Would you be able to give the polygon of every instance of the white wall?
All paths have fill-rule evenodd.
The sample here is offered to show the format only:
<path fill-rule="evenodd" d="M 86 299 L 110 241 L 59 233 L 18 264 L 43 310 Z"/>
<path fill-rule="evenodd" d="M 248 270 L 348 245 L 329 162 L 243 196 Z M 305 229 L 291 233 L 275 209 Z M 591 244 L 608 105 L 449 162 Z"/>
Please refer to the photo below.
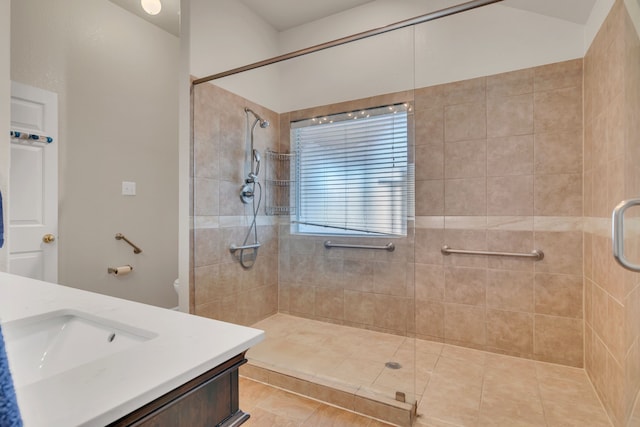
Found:
<path fill-rule="evenodd" d="M 227 89 L 281 112 L 379 94 L 467 79 L 582 57 L 584 53 L 585 29 L 583 25 L 497 4 L 496 4 L 396 32 L 346 45 L 219 81 Z M 379 0 L 276 34 L 276 47 L 257 17 L 241 5 L 230 7 L 226 1 L 209 2 L 198 0 L 207 4 L 192 13 L 192 68 L 199 77 L 267 58 L 266 52 L 275 49 L 279 55 L 406 19 L 460 3 L 456 0 Z M 265 82 L 272 82 L 275 75 L 277 82 L 269 84 L 270 92 L 264 90 Z M 227 22 L 227 26 L 217 26 L 218 22 Z"/>
<path fill-rule="evenodd" d="M 586 54 L 597 33 L 604 22 L 615 2 L 615 0 L 597 0 L 588 19 L 584 27 L 584 54 Z"/>
<path fill-rule="evenodd" d="M 583 26 L 574 23 L 518 9 L 496 4 L 416 26 L 416 86 L 421 87 L 495 74 L 583 57 Z"/>
<path fill-rule="evenodd" d="M 278 53 L 277 32 L 238 0 L 190 0 L 190 51 L 196 54 L 191 56 L 191 70 L 194 75 L 200 77 L 204 76 L 272 57 Z"/>
<path fill-rule="evenodd" d="M 583 25 L 496 4 L 404 29 L 404 40 L 392 41 L 389 34 L 354 43 L 305 57 L 305 66 L 286 63 L 282 81 L 279 111 L 285 111 L 411 88 L 429 86 L 583 57 Z M 288 49 L 299 49 L 302 44 L 313 44 L 384 25 L 386 17 L 388 24 L 449 6 L 452 2 L 439 1 L 423 2 L 401 2 L 405 7 L 393 7 L 388 0 L 381 0 L 281 33 L 280 43 Z M 349 64 L 341 79 L 325 78 L 332 75 L 328 69 L 341 71 L 343 64 Z M 404 50 L 416 48 L 409 56 Z M 378 65 L 372 66 L 373 57 Z M 328 80 L 332 84 L 322 84 Z"/>
<path fill-rule="evenodd" d="M 8 192 L 9 166 L 10 144 L 8 137 L 10 121 L 10 8 L 10 0 L 0 0 L 0 135 L 5 135 L 0 140 L 0 189 L 3 199 L 3 222 L 5 226 L 5 239 L 8 237 L 6 233 L 8 227 L 6 222 L 8 209 L 7 210 Z M 0 250 L 0 271 L 7 271 L 8 243 L 6 240 L 4 245 Z"/>
<path fill-rule="evenodd" d="M 105 0 L 17 0 L 12 2 L 11 79 L 59 93 L 59 120 L 60 186 L 59 217 L 60 283 L 92 291 L 166 307 L 178 305 L 172 284 L 178 273 L 178 88 L 179 39 Z M 107 267 L 131 263 L 135 269 L 131 275 L 117 278 L 107 274 Z M 137 181 L 137 197 L 120 196 L 121 181 Z M 121 231 L 144 250 L 142 254 L 134 256 L 131 247 L 113 237 Z"/>
<path fill-rule="evenodd" d="M 191 74 L 196 77 L 203 77 L 273 57 L 278 55 L 278 32 L 238 0 L 190 0 L 190 7 L 190 66 Z M 215 81 L 217 85 L 269 108 L 275 107 L 275 101 L 278 97 L 278 70 L 272 66 L 255 71 L 244 73 L 238 77 L 233 76 Z"/>
<path fill-rule="evenodd" d="M 640 1 L 636 0 L 624 0 L 624 2 L 632 22 L 635 29 L 640 37 Z"/>

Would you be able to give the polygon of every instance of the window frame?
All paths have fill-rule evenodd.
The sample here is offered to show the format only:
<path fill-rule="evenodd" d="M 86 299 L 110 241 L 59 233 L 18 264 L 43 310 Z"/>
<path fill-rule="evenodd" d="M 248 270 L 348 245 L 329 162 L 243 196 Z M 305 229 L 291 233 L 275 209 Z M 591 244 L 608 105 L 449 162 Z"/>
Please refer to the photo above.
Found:
<path fill-rule="evenodd" d="M 408 223 L 414 217 L 414 173 L 412 149 L 413 145 L 411 128 L 413 123 L 413 109 L 409 103 L 399 103 L 400 104 L 387 105 L 291 122 L 291 140 L 295 161 L 291 165 L 291 176 L 295 177 L 294 184 L 291 188 L 291 196 L 295 207 L 290 215 L 290 233 L 296 235 L 309 235 L 351 237 L 392 237 L 402 238 L 408 235 Z M 303 172 L 304 154 L 301 155 L 300 143 L 313 144 L 313 141 L 300 141 L 298 130 L 318 126 L 330 127 L 334 124 L 339 124 L 348 128 L 351 121 L 361 120 L 354 128 L 362 132 L 362 123 L 371 117 L 388 120 L 387 126 L 392 126 L 390 141 L 385 132 L 373 136 L 370 142 L 378 144 L 366 153 L 378 150 L 403 148 L 400 155 L 404 158 L 401 166 L 391 176 L 397 183 L 382 181 L 385 176 L 372 174 L 368 168 L 363 173 L 368 179 L 377 176 L 378 182 L 372 184 L 378 186 L 387 184 L 387 193 L 401 193 L 387 196 L 392 202 L 387 201 L 390 212 L 388 212 L 387 229 L 377 228 L 363 229 L 348 225 L 353 221 L 347 221 L 341 228 L 335 221 L 317 225 L 308 221 L 302 206 L 301 190 L 307 182 Z M 374 190 L 363 190 L 359 200 L 351 204 L 364 204 L 359 209 L 363 211 L 376 208 L 376 201 L 370 199 L 371 195 L 383 191 L 378 188 Z M 348 170 L 342 173 L 346 176 L 350 175 L 349 167 L 363 167 L 356 160 L 351 164 L 346 159 L 343 168 Z M 379 156 L 388 162 L 392 157 L 394 170 L 396 162 L 395 152 L 390 158 L 388 154 Z M 347 136 L 343 150 L 347 152 L 353 142 Z M 366 212 L 360 212 L 360 219 L 365 218 L 361 223 L 366 224 Z M 397 141 L 397 135 L 404 135 L 402 141 Z M 398 128 L 397 122 L 403 122 L 402 128 Z M 380 168 L 376 166 L 371 168 L 374 172 Z M 347 188 L 349 179 L 344 181 Z M 403 175 L 400 180 L 397 174 Z M 376 141 L 376 137 L 383 142 Z M 377 210 L 376 215 L 381 216 Z"/>

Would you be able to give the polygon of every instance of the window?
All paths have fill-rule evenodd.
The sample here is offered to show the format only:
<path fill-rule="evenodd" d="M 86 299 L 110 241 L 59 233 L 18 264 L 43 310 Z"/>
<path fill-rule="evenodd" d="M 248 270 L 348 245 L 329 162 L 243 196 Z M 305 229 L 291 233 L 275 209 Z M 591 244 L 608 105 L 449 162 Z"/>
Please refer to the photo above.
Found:
<path fill-rule="evenodd" d="M 292 216 L 292 232 L 301 234 L 366 235 L 406 235 L 408 210 L 408 195 L 413 193 L 413 179 L 408 179 L 408 105 L 400 104 L 306 120 L 292 123 L 291 138 L 296 154 L 292 169 L 296 184 L 292 195 L 295 201 L 295 212 Z"/>

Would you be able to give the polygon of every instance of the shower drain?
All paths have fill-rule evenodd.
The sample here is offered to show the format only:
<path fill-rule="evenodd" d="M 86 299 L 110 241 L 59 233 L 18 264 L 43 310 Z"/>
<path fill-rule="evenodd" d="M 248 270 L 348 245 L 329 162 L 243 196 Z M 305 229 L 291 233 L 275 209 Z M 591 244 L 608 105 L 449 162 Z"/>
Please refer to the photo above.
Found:
<path fill-rule="evenodd" d="M 397 362 L 391 362 L 391 361 L 385 363 L 385 367 L 396 370 L 402 368 L 401 364 Z"/>

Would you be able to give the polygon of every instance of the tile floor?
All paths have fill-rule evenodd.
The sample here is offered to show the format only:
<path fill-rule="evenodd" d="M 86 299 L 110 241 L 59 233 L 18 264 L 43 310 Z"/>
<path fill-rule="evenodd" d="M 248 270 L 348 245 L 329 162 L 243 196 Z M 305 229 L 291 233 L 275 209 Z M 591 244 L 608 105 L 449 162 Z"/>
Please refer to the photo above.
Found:
<path fill-rule="evenodd" d="M 391 427 L 391 425 L 351 412 L 331 406 L 248 379 L 240 377 L 240 406 L 243 411 L 251 413 L 251 417 L 245 426 L 250 427 L 344 427 L 350 426 L 359 427 Z"/>
<path fill-rule="evenodd" d="M 253 326 L 266 331 L 266 340 L 251 349 L 247 355 L 250 364 L 293 375 L 298 372 L 301 378 L 341 384 L 341 390 L 355 390 L 393 400 L 397 391 L 405 392 L 408 400 L 418 401 L 416 426 L 590 426 L 594 427 L 611 425 L 584 371 L 580 369 L 495 354 L 429 341 L 419 340 L 327 323 L 281 314 L 277 314 Z M 282 416 L 269 409 L 269 400 L 256 406 L 256 419 Z M 384 366 L 387 361 L 399 362 L 403 367 L 395 371 Z M 326 425 L 359 426 L 358 421 L 350 424 L 346 422 Z M 335 409 L 322 409 L 330 414 Z M 312 416 L 317 408 L 305 415 Z M 312 400 L 311 406 L 320 404 Z"/>

